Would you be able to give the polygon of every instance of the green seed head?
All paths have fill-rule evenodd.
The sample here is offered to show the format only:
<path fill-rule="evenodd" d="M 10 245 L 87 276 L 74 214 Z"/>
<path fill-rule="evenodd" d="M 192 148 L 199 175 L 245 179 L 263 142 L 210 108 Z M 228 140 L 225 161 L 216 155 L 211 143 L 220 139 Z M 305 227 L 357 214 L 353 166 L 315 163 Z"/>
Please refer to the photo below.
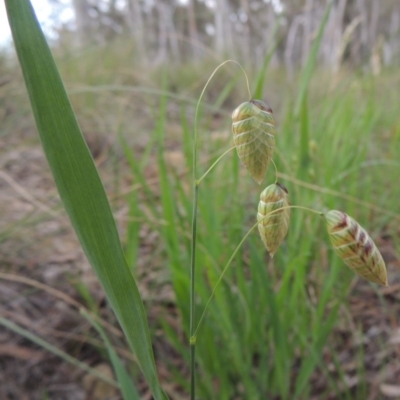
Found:
<path fill-rule="evenodd" d="M 288 231 L 290 219 L 290 205 L 288 197 L 288 193 L 286 189 L 283 185 L 277 183 L 271 185 L 264 189 L 260 196 L 260 201 L 258 207 L 257 219 L 259 223 L 258 228 L 262 239 L 271 257 L 272 258 L 285 237 Z"/>
<path fill-rule="evenodd" d="M 331 210 L 325 214 L 325 219 L 328 233 L 332 244 L 336 252 L 346 265 L 356 273 L 369 281 L 388 286 L 386 268 L 385 263 L 377 247 L 365 230 L 352 218 L 343 212 L 335 210 Z"/>
<path fill-rule="evenodd" d="M 271 108 L 259 100 L 252 100 L 241 104 L 236 108 L 232 114 L 233 123 L 232 128 L 234 142 L 240 159 L 256 182 L 261 184 L 271 160 L 275 146 L 275 136 L 274 121 Z"/>

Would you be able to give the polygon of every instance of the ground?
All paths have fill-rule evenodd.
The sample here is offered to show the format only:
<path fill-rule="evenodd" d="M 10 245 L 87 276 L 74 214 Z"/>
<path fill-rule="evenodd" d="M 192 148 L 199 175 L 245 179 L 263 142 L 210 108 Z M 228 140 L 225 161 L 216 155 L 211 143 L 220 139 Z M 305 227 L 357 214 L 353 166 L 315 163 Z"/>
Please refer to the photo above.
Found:
<path fill-rule="evenodd" d="M 9 140 L 0 142 L 0 179 L 1 229 L 0 316 L 15 323 L 25 332 L 33 333 L 59 349 L 84 362 L 108 377 L 113 377 L 104 346 L 89 323 L 78 311 L 82 305 L 97 311 L 105 323 L 108 333 L 121 357 L 127 362 L 134 360 L 104 296 L 103 292 L 86 259 L 68 219 L 60 204 L 53 181 L 40 145 L 32 132 L 18 132 Z M 355 279 L 348 307 L 343 304 L 341 321 L 332 334 L 335 353 L 334 357 L 329 345 L 324 352 L 325 369 L 314 372 L 312 399 L 319 399 L 325 388 L 327 372 L 335 376 L 335 363 L 340 363 L 345 374 L 346 387 L 342 387 L 343 393 L 351 389 L 360 399 L 400 399 L 400 329 L 399 325 L 400 305 L 400 261 L 396 256 L 391 239 L 383 234 L 378 243 L 389 269 L 390 286 L 380 291 L 371 290 L 371 285 L 360 279 Z M 9 400 L 15 399 L 100 400 L 120 398 L 118 392 L 112 387 L 32 342 L 27 336 L 2 326 L 0 330 L 0 399 Z M 150 308 L 149 321 L 155 338 L 154 345 L 160 377 L 171 399 L 185 399 L 178 385 L 174 385 L 168 367 L 163 361 L 167 357 L 184 372 L 186 367 L 180 357 L 166 344 L 161 329 L 154 324 L 159 313 L 168 313 L 166 320 L 175 330 L 181 330 L 179 316 L 175 307 L 173 293 L 169 285 L 167 271 L 145 268 L 151 253 L 152 243 L 158 236 L 143 227 L 140 238 L 141 247 L 137 274 L 140 290 L 146 304 Z M 113 201 L 114 212 L 122 233 L 128 209 L 122 201 Z M 109 178 L 101 147 L 95 158 L 107 187 Z M 145 385 L 139 381 L 138 388 L 143 399 L 152 399 Z M 360 348 L 365 349 L 360 360 Z M 363 389 L 366 397 L 359 397 Z M 114 195 L 108 190 L 111 200 Z"/>

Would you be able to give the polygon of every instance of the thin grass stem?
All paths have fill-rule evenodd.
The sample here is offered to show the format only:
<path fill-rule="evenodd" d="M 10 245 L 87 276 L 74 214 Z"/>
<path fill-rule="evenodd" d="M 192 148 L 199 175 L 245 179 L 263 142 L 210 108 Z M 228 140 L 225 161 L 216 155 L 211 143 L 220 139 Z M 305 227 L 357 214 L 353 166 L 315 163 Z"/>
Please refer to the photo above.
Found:
<path fill-rule="evenodd" d="M 195 268 L 196 248 L 197 226 L 197 212 L 198 190 L 198 185 L 196 181 L 194 175 L 194 187 L 193 204 L 192 227 L 192 235 L 191 258 L 190 286 L 190 354 L 190 362 L 191 390 L 190 392 L 191 396 L 191 400 L 195 400 L 195 346 L 196 342 L 193 335 L 194 331 L 195 323 Z"/>
<path fill-rule="evenodd" d="M 281 211 L 285 209 L 300 209 L 308 211 L 321 216 L 325 215 L 322 212 L 305 207 L 301 206 L 286 206 L 288 207 L 283 207 L 276 209 L 264 216 L 261 220 L 256 222 L 248 231 L 239 243 L 229 259 L 216 283 L 206 304 L 195 331 L 193 337 L 194 340 L 196 340 L 197 334 L 200 327 L 203 321 L 208 307 L 214 297 L 216 291 L 218 287 L 225 275 L 234 258 L 247 238 L 250 234 L 258 225 L 262 220 L 277 212 Z"/>
<path fill-rule="evenodd" d="M 231 151 L 237 147 L 233 146 L 227 150 L 219 157 L 218 158 L 209 168 L 203 175 L 203 176 L 196 181 L 198 186 L 201 182 L 208 174 L 218 163 L 221 159 Z"/>
<path fill-rule="evenodd" d="M 371 210 L 377 211 L 383 215 L 389 216 L 400 220 L 400 214 L 388 210 L 371 203 L 361 200 L 357 198 L 332 189 L 309 183 L 286 174 L 282 173 L 278 173 L 278 176 L 293 183 L 297 185 L 317 192 L 334 196 L 342 199 L 347 200 L 355 204 L 361 205 Z"/>
<path fill-rule="evenodd" d="M 242 66 L 237 61 L 231 60 L 226 60 L 215 69 L 207 81 L 201 93 L 198 101 L 196 107 L 194 123 L 193 143 L 193 147 L 192 151 L 193 155 L 192 176 L 193 188 L 192 231 L 191 254 L 190 277 L 190 321 L 189 325 L 190 343 L 190 374 L 191 378 L 190 389 L 190 399 L 195 400 L 195 355 L 196 335 L 194 334 L 195 328 L 195 278 L 196 256 L 197 224 L 198 189 L 200 182 L 217 163 L 227 152 L 224 153 L 208 170 L 197 182 L 197 148 L 198 126 L 198 118 L 201 101 L 210 82 L 218 70 L 223 66 L 229 62 L 231 62 L 239 66 L 243 72 L 245 77 L 250 100 L 251 98 L 251 94 L 250 87 L 247 75 Z"/>
<path fill-rule="evenodd" d="M 276 165 L 274 161 L 273 160 L 272 158 L 271 161 L 274 167 L 275 171 L 275 183 L 279 182 L 278 181 L 278 170 Z"/>

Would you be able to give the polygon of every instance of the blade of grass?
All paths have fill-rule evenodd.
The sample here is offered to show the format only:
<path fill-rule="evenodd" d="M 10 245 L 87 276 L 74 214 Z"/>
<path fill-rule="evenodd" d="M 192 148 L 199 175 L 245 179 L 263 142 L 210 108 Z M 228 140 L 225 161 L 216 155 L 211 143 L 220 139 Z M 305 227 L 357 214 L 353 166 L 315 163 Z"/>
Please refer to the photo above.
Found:
<path fill-rule="evenodd" d="M 333 1 L 330 2 L 324 13 L 316 38 L 313 44 L 305 66 L 300 77 L 300 85 L 295 107 L 294 114 L 297 121 L 300 117 L 300 144 L 299 148 L 300 154 L 299 158 L 301 167 L 300 170 L 303 176 L 309 160 L 309 150 L 308 125 L 307 102 L 307 96 L 308 88 L 311 78 L 316 66 L 319 50 L 326 24 L 332 7 Z"/>
<path fill-rule="evenodd" d="M 296 399 L 300 397 L 303 391 L 307 387 L 307 383 L 315 367 L 321 361 L 323 347 L 329 334 L 332 330 L 337 318 L 337 314 L 339 309 L 340 303 L 338 303 L 333 306 L 328 318 L 324 322 L 324 324 L 316 335 L 311 346 L 304 338 L 300 337 L 300 339 L 304 341 L 304 344 L 310 351 L 309 357 L 303 359 L 303 362 L 295 383 L 295 393 L 292 398 Z"/>
<path fill-rule="evenodd" d="M 61 358 L 65 361 L 93 375 L 114 387 L 119 387 L 118 383 L 112 379 L 100 373 L 96 370 L 90 367 L 86 364 L 80 361 L 54 346 L 38 336 L 32 333 L 27 330 L 22 328 L 13 322 L 4 317 L 0 315 L 0 324 L 31 341 L 50 352 Z"/>
<path fill-rule="evenodd" d="M 130 148 L 126 140 L 122 134 L 119 134 L 118 137 L 120 141 L 122 149 L 124 153 L 126 159 L 130 167 L 134 178 L 142 187 L 143 191 L 146 196 L 146 200 L 149 204 L 153 211 L 156 207 L 154 197 L 154 195 L 151 190 L 142 172 L 141 168 L 139 164 L 135 159 L 133 151 Z"/>
<path fill-rule="evenodd" d="M 307 169 L 309 162 L 310 157 L 309 156 L 309 124 L 308 111 L 307 92 L 303 99 L 301 107 L 300 120 L 300 135 L 301 139 L 299 149 L 300 152 L 299 157 L 300 176 L 307 176 L 308 172 Z"/>
<path fill-rule="evenodd" d="M 225 100 L 226 100 L 231 93 L 237 83 L 241 77 L 241 71 L 238 71 L 231 79 L 228 83 L 223 89 L 214 103 L 213 106 L 216 109 L 221 109 Z"/>
<path fill-rule="evenodd" d="M 29 0 L 6 0 L 6 7 L 16 49 L 42 144 L 61 198 L 86 255 L 97 275 L 106 293 L 108 299 L 126 335 L 130 345 L 137 356 L 140 365 L 155 398 L 160 400 L 166 398 L 158 381 L 144 307 L 135 281 L 125 259 L 115 222 L 101 181 L 88 148 L 81 133 L 53 58 L 37 20 Z"/>
<path fill-rule="evenodd" d="M 265 78 L 268 67 L 273 55 L 274 55 L 280 41 L 275 39 L 278 29 L 280 25 L 280 19 L 279 17 L 275 24 L 271 37 L 271 43 L 273 43 L 269 50 L 266 54 L 264 58 L 262 67 L 261 67 L 255 80 L 254 89 L 253 91 L 255 99 L 261 99 L 263 95 L 263 91 Z"/>
<path fill-rule="evenodd" d="M 129 375 L 117 354 L 114 349 L 111 343 L 106 334 L 102 328 L 85 310 L 82 310 L 81 313 L 99 333 L 102 339 L 105 344 L 116 375 L 117 377 L 124 400 L 140 400 L 140 397 Z"/>

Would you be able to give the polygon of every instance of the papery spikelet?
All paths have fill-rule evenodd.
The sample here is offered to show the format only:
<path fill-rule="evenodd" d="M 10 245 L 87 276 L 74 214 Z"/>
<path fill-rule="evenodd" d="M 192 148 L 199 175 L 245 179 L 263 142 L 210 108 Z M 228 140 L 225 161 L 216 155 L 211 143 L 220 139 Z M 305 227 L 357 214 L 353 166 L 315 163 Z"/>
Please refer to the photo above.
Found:
<path fill-rule="evenodd" d="M 345 263 L 350 268 L 356 273 L 369 281 L 388 286 L 386 268 L 385 263 L 377 247 L 365 230 L 353 218 L 342 212 L 335 210 L 331 210 L 325 214 L 325 219 L 330 239 L 333 246 L 338 255 Z"/>
<path fill-rule="evenodd" d="M 272 258 L 282 242 L 288 231 L 290 216 L 290 204 L 288 198 L 288 193 L 286 189 L 283 185 L 277 183 L 271 185 L 264 189 L 260 196 L 260 201 L 258 207 L 257 219 L 259 223 L 258 228 L 262 239 L 271 257 Z M 282 209 L 283 210 L 275 211 L 275 210 Z"/>
<path fill-rule="evenodd" d="M 232 114 L 233 123 L 232 128 L 234 142 L 240 159 L 256 182 L 261 184 L 266 172 L 272 157 L 275 145 L 275 131 L 274 127 L 275 123 L 271 108 L 259 100 L 252 100 L 241 104 L 236 108 Z"/>

